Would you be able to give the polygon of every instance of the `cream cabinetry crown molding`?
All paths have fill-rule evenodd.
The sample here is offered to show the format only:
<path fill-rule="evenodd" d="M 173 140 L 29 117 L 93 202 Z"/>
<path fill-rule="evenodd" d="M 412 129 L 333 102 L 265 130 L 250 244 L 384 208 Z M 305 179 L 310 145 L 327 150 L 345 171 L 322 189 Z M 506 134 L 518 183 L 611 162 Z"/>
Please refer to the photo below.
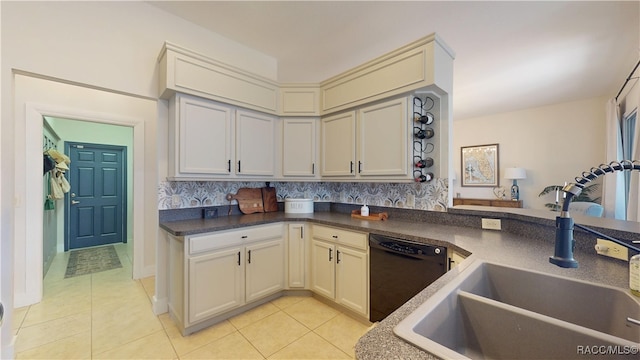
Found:
<path fill-rule="evenodd" d="M 436 34 L 431 34 L 318 84 L 306 83 L 281 83 L 219 61 L 169 42 L 165 43 L 158 57 L 160 70 L 159 93 L 161 98 L 168 99 L 176 92 L 189 94 L 275 115 L 286 116 L 321 116 L 418 90 L 432 90 L 436 92 L 450 94 L 452 89 L 453 59 L 455 54 Z"/>
<path fill-rule="evenodd" d="M 157 60 L 160 66 L 159 96 L 167 100 L 176 92 L 185 93 L 272 114 L 278 114 L 278 99 L 279 83 L 233 66 L 220 62 L 166 41 Z"/>
<path fill-rule="evenodd" d="M 279 112 L 281 116 L 320 116 L 320 84 L 280 84 L 280 103 Z"/>
<path fill-rule="evenodd" d="M 329 79 L 321 83 L 321 114 L 328 114 L 417 90 L 439 88 L 446 93 L 450 93 L 452 88 L 452 62 L 454 55 L 451 49 L 434 33 L 418 40 Z"/>

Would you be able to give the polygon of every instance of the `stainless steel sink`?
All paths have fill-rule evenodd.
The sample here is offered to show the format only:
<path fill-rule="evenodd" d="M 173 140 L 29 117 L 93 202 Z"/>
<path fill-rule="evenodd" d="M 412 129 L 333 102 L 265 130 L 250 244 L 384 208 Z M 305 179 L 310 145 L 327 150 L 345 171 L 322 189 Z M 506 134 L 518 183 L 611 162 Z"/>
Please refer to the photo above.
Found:
<path fill-rule="evenodd" d="M 593 346 L 612 346 L 619 353 L 640 347 L 640 326 L 629 323 L 627 317 L 640 320 L 640 301 L 621 289 L 525 270 L 484 262 L 476 261 L 396 326 L 395 333 L 407 341 L 441 358 L 544 359 L 588 358 Z M 590 354 L 600 359 L 608 357 L 602 354 Z M 615 357 L 621 354 L 611 354 Z"/>

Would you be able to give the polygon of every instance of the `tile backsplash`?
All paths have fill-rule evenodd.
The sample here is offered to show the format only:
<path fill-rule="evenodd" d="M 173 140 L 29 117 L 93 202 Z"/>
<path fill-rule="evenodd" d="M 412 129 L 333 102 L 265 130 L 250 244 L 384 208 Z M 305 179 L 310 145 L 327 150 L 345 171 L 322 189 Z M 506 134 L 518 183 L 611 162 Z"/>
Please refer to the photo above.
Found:
<path fill-rule="evenodd" d="M 428 183 L 351 183 L 317 182 L 272 182 L 271 186 L 276 188 L 278 201 L 282 201 L 286 198 L 311 198 L 316 202 L 328 202 L 362 204 L 390 207 L 438 211 L 446 211 L 448 188 L 447 178 L 438 178 Z M 179 182 L 160 182 L 158 190 L 158 209 L 162 210 L 227 205 L 226 195 L 230 193 L 235 194 L 239 188 L 245 187 L 258 188 L 265 186 L 265 182 L 234 182 L 228 181 L 216 182 L 194 181 Z"/>

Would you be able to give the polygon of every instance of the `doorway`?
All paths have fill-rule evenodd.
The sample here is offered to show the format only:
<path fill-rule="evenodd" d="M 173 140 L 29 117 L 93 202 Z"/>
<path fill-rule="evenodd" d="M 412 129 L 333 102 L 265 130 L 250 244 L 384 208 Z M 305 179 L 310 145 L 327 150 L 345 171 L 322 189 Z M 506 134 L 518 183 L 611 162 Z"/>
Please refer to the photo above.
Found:
<path fill-rule="evenodd" d="M 34 134 L 42 134 L 43 128 L 42 116 L 81 120 L 77 123 L 112 125 L 129 129 L 132 142 L 128 156 L 129 177 L 127 194 L 131 199 L 128 203 L 128 247 L 132 253 L 132 277 L 136 279 L 153 275 L 155 271 L 156 234 L 158 226 L 157 211 L 158 134 L 159 108 L 157 99 L 144 98 L 37 77 L 14 73 L 14 136 L 12 161 L 15 165 L 13 213 L 14 232 L 12 242 L 14 258 L 13 280 L 14 307 L 21 307 L 36 303 L 42 298 L 42 250 L 43 214 L 42 164 L 42 148 L 41 137 Z M 101 140 L 79 139 L 75 137 L 59 136 L 69 141 L 81 141 L 105 143 Z M 58 244 L 60 253 L 64 251 L 64 240 Z M 99 131 L 93 131 L 87 135 L 96 135 Z M 60 224 L 65 222 L 61 213 Z"/>
<path fill-rule="evenodd" d="M 65 153 L 69 154 L 71 161 L 68 179 L 71 185 L 71 189 L 65 200 L 65 251 L 87 247 L 127 242 L 126 235 L 127 222 L 126 215 L 126 147 L 102 144 L 65 142 Z"/>

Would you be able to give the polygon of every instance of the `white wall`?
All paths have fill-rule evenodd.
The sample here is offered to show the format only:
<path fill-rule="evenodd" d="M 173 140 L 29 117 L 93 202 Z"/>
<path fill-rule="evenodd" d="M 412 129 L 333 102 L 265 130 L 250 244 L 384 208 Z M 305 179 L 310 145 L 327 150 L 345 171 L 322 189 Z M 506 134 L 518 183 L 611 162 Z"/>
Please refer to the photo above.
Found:
<path fill-rule="evenodd" d="M 460 150 L 461 146 L 468 146 L 499 143 L 499 164 L 501 177 L 506 167 L 524 167 L 527 171 L 527 179 L 518 181 L 520 195 L 525 208 L 545 209 L 544 204 L 555 200 L 551 194 L 541 198 L 537 195 L 548 185 L 569 183 L 584 171 L 605 162 L 605 110 L 606 98 L 600 97 L 499 114 L 453 121 L 453 159 L 456 176 L 452 192 L 455 197 L 458 192 L 462 198 L 495 198 L 492 188 L 483 188 L 461 187 Z M 509 190 L 512 181 L 501 178 L 499 184 Z"/>
<path fill-rule="evenodd" d="M 174 42 L 188 48 L 271 79 L 277 79 L 277 64 L 275 59 L 190 23 L 143 2 L 61 2 L 55 1 L 33 2 L 3 2 L 2 27 L 8 31 L 2 31 L 3 67 L 11 67 L 63 79 L 149 97 L 158 97 L 157 57 L 165 41 Z"/>

